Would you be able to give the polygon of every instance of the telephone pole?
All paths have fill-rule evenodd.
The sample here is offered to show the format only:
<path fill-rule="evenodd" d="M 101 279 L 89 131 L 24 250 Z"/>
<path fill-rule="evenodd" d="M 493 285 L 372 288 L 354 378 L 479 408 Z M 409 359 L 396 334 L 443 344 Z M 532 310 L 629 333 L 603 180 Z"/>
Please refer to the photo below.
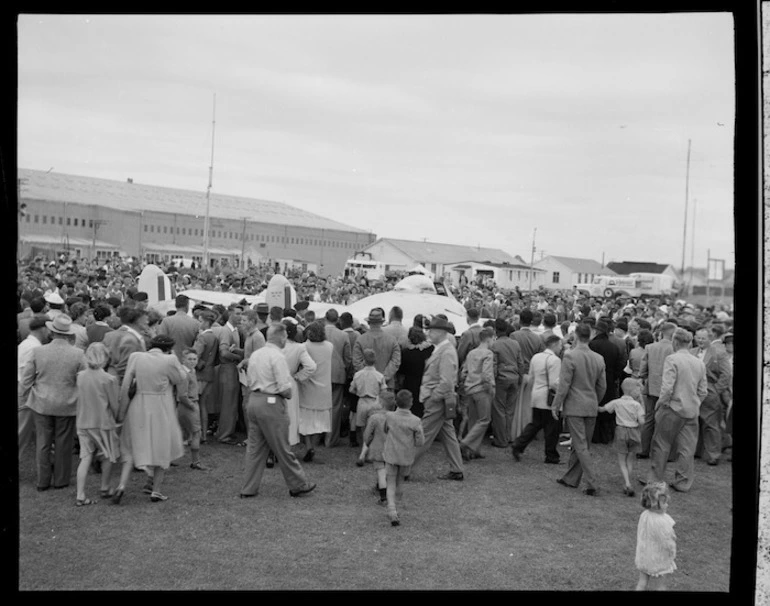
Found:
<path fill-rule="evenodd" d="M 245 254 L 246 232 L 246 223 L 247 219 L 245 216 L 243 219 L 242 241 L 241 258 L 241 270 L 245 270 L 246 266 Z"/>
<path fill-rule="evenodd" d="M 687 163 L 686 176 L 685 206 L 684 224 L 683 231 L 682 256 L 681 269 L 682 276 L 684 276 L 685 264 L 686 235 L 687 227 L 687 214 L 688 210 L 689 188 L 690 157 L 691 149 L 691 140 L 688 139 Z"/>
<path fill-rule="evenodd" d="M 536 250 L 535 243 L 535 239 L 537 228 L 535 227 L 533 232 L 533 236 L 531 254 L 531 258 L 529 276 L 529 291 L 532 292 L 532 286 L 533 270 L 535 250 Z"/>
<path fill-rule="evenodd" d="M 210 214 L 210 193 L 212 186 L 214 151 L 215 123 L 216 107 L 216 95 L 214 92 L 213 101 L 212 136 L 211 159 L 209 170 L 209 177 L 206 195 L 206 211 L 204 223 L 203 258 L 203 265 L 208 271 L 209 265 L 209 246 Z"/>

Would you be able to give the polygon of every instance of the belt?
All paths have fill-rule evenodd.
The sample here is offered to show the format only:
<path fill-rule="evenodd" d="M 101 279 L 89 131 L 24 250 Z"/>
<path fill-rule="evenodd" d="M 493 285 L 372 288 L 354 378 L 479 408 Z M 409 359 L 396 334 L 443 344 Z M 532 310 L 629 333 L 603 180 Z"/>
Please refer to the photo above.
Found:
<path fill-rule="evenodd" d="M 253 393 L 267 396 L 279 397 L 283 397 L 280 394 L 264 392 L 260 390 L 253 390 L 252 389 Z"/>

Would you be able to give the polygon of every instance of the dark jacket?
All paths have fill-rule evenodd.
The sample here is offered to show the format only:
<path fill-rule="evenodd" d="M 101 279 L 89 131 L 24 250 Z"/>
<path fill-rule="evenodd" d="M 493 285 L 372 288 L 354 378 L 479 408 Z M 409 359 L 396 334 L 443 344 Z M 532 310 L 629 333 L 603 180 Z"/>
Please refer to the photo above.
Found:
<path fill-rule="evenodd" d="M 603 398 L 600 403 L 601 406 L 610 401 L 618 398 L 618 380 L 622 375 L 625 362 L 617 345 L 610 340 L 607 334 L 601 333 L 589 342 L 589 348 L 593 351 L 601 355 L 605 362 L 606 384 L 606 390 Z"/>

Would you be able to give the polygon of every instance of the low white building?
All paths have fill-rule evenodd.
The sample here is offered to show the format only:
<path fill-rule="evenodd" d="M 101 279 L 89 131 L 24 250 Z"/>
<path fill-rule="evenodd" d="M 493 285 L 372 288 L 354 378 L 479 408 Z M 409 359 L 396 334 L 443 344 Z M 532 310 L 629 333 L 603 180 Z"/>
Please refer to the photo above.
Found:
<path fill-rule="evenodd" d="M 359 251 L 371 254 L 375 261 L 385 264 L 385 271 L 398 270 L 408 271 L 419 264 L 439 278 L 449 278 L 447 266 L 469 261 L 480 263 L 495 264 L 506 262 L 513 264 L 521 262 L 521 259 L 498 249 L 422 241 L 416 241 L 387 238 L 381 238 Z"/>
<path fill-rule="evenodd" d="M 463 276 L 472 282 L 479 276 L 493 279 L 497 286 L 501 288 L 510 289 L 517 287 L 521 290 L 530 290 L 530 273 L 532 273 L 531 288 L 535 289 L 545 285 L 546 270 L 532 267 L 522 262 L 506 263 L 485 263 L 474 261 L 465 261 L 458 263 L 446 265 L 445 270 L 449 275 L 448 277 L 453 285 L 458 284 Z"/>
<path fill-rule="evenodd" d="M 556 290 L 563 289 L 571 289 L 574 285 L 593 281 L 594 277 L 601 275 L 615 275 L 614 271 L 591 259 L 565 257 L 550 255 L 535 263 L 535 267 L 546 272 L 543 285 L 547 288 Z"/>

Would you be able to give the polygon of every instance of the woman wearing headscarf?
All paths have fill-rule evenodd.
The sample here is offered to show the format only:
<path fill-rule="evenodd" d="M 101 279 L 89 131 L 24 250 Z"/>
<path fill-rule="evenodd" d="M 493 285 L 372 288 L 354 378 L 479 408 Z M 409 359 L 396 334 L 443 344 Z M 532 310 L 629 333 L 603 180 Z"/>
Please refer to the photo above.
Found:
<path fill-rule="evenodd" d="M 411 409 L 412 413 L 421 418 L 424 411 L 423 405 L 420 401 L 419 392 L 426 361 L 431 355 L 434 349 L 433 345 L 427 341 L 424 331 L 416 326 L 409 328 L 408 337 L 408 343 L 401 350 L 401 360 L 398 372 L 402 378 L 402 387 L 413 394 L 413 405 Z M 422 317 L 415 317 L 415 325 L 418 321 L 422 324 Z"/>
<path fill-rule="evenodd" d="M 317 364 L 308 353 L 305 344 L 297 342 L 298 325 L 296 321 L 287 317 L 283 322 L 286 327 L 288 338 L 283 350 L 291 376 L 292 390 L 292 397 L 285 400 L 287 412 L 289 419 L 289 444 L 293 446 L 300 442 L 299 427 L 300 410 L 299 405 L 299 391 L 298 384 L 305 381 L 316 372 Z"/>
<path fill-rule="evenodd" d="M 303 461 L 312 463 L 315 453 L 315 448 L 319 441 L 320 435 L 331 430 L 332 391 L 331 372 L 333 349 L 332 343 L 326 340 L 325 325 L 318 321 L 312 323 L 306 328 L 305 333 L 307 340 L 304 344 L 307 352 L 316 364 L 316 371 L 304 381 L 298 382 L 299 398 L 299 433 L 304 436 L 307 450 Z"/>
<path fill-rule="evenodd" d="M 124 421 L 121 437 L 121 454 L 124 459 L 120 482 L 112 501 L 118 504 L 124 493 L 133 466 L 145 470 L 150 478 L 143 490 L 153 502 L 164 501 L 168 498 L 160 492 L 165 471 L 175 459 L 181 458 L 184 454 L 181 429 L 178 422 L 173 387 L 186 382 L 184 370 L 173 352 L 174 340 L 164 334 L 152 338 L 150 351 L 131 354 L 121 388 L 119 422 Z M 135 394 L 130 397 L 129 393 L 135 383 Z"/>

